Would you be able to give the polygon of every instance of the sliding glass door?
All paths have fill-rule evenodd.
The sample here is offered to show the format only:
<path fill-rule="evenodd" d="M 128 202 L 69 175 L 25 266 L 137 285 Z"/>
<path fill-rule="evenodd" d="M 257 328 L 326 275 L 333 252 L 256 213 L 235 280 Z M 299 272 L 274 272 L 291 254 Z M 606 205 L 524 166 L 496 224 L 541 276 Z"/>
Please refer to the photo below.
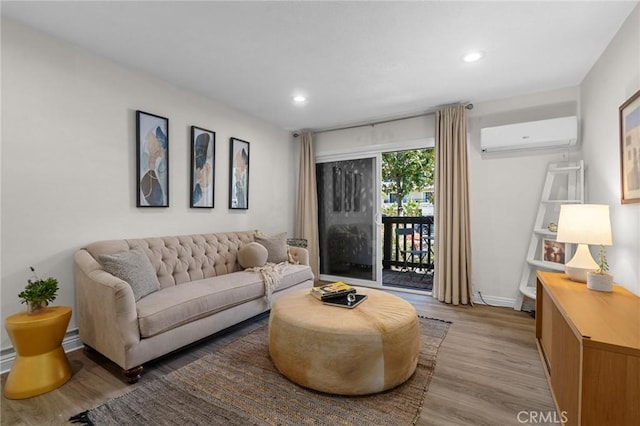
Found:
<path fill-rule="evenodd" d="M 321 279 L 334 281 L 348 279 L 349 283 L 377 286 L 379 271 L 379 233 L 376 219 L 378 215 L 378 182 L 377 157 L 373 157 L 318 163 L 316 167 L 317 176 L 320 244 L 320 269 Z"/>

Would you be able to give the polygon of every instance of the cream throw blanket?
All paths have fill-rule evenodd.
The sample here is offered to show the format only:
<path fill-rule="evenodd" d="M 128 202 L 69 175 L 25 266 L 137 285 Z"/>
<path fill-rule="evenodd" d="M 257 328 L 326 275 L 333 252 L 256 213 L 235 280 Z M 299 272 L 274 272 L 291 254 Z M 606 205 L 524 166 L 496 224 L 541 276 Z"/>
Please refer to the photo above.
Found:
<path fill-rule="evenodd" d="M 271 296 L 273 292 L 281 282 L 283 271 L 288 262 L 283 262 L 279 263 L 267 263 L 263 266 L 244 269 L 245 271 L 252 272 L 256 272 L 261 274 L 264 282 L 265 292 L 265 297 L 270 307 L 271 303 Z"/>

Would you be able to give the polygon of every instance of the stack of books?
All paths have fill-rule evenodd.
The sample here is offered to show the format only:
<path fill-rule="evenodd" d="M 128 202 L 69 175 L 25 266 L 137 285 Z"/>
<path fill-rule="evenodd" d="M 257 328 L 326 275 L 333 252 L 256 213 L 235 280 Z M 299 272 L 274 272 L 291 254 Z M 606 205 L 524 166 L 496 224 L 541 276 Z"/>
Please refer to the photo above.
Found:
<path fill-rule="evenodd" d="M 355 293 L 356 289 L 345 283 L 340 281 L 334 283 L 312 288 L 311 290 L 311 294 L 318 299 L 322 301 L 337 297 L 344 296 L 350 293 Z"/>
<path fill-rule="evenodd" d="M 358 305 L 368 297 L 366 295 L 356 294 L 356 289 L 341 281 L 329 284 L 311 289 L 311 294 L 325 304 L 330 305 L 348 308 L 353 308 Z"/>

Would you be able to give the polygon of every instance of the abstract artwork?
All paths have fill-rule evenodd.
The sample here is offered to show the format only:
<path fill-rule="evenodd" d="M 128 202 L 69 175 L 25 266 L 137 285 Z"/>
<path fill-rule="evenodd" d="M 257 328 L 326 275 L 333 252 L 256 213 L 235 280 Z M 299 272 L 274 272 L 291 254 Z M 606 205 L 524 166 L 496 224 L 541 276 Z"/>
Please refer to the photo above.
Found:
<path fill-rule="evenodd" d="M 169 119 L 141 111 L 136 111 L 136 193 L 137 207 L 169 207 L 169 135 L 168 131 Z"/>
<path fill-rule="evenodd" d="M 640 203 L 640 91 L 638 91 L 619 108 L 620 144 L 621 166 L 621 204 Z"/>
<path fill-rule="evenodd" d="M 230 173 L 229 180 L 229 209 L 248 209 L 249 201 L 249 142 L 232 137 L 230 140 L 230 160 L 229 169 Z"/>
<path fill-rule="evenodd" d="M 191 186 L 190 207 L 195 208 L 214 208 L 215 147 L 215 132 L 194 126 L 191 126 Z"/>

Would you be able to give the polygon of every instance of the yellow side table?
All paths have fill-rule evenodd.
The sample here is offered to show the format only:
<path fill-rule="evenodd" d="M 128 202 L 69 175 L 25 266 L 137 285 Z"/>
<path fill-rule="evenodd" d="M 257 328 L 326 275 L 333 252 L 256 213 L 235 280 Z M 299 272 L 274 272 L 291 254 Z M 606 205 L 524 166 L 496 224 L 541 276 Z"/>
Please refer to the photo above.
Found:
<path fill-rule="evenodd" d="M 61 345 L 72 314 L 72 307 L 59 306 L 44 308 L 39 314 L 29 315 L 25 312 L 12 315 L 6 318 L 5 326 L 16 352 L 16 357 L 4 387 L 4 396 L 9 399 L 24 399 L 45 393 L 57 388 L 67 382 L 71 376 L 71 369 L 67 358 Z"/>

